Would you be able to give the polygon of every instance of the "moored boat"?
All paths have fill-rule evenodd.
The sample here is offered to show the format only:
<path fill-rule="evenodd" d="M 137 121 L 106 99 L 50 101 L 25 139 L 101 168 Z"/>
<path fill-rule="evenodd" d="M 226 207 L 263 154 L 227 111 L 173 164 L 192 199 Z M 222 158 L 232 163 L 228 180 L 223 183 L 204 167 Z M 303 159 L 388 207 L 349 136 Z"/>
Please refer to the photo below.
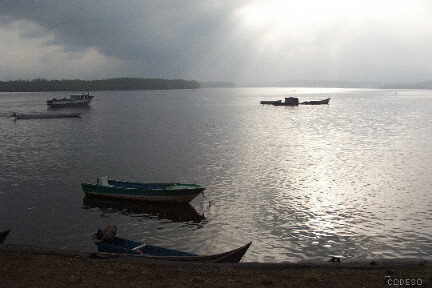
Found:
<path fill-rule="evenodd" d="M 243 246 L 236 249 L 221 253 L 210 255 L 197 255 L 192 253 L 151 245 L 147 245 L 140 242 L 130 240 L 121 238 L 115 236 L 115 231 L 110 239 L 104 239 L 104 233 L 100 230 L 95 235 L 96 240 L 95 243 L 97 246 L 99 252 L 116 253 L 125 256 L 129 256 L 147 260 L 171 261 L 190 262 L 199 262 L 222 263 L 236 263 L 240 261 L 252 243 L 250 242 Z"/>
<path fill-rule="evenodd" d="M 322 100 L 305 101 L 300 103 L 298 98 L 294 97 L 286 97 L 284 101 L 280 100 L 262 101 L 259 102 L 262 104 L 270 104 L 276 106 L 298 106 L 299 104 L 306 105 L 318 105 L 329 104 L 330 98 L 329 98 Z"/>
<path fill-rule="evenodd" d="M 83 190 L 87 196 L 93 196 L 113 198 L 159 202 L 180 202 L 187 203 L 204 191 L 205 187 L 195 184 L 169 183 L 141 183 L 110 180 L 106 177 L 99 177 L 97 183 L 95 184 L 82 183 L 81 185 Z"/>
<path fill-rule="evenodd" d="M 322 105 L 329 104 L 330 98 L 326 98 L 328 99 L 320 100 L 310 101 L 306 101 L 299 104 L 306 105 Z"/>
<path fill-rule="evenodd" d="M 92 94 L 91 96 L 89 92 L 88 93 L 74 94 L 70 95 L 70 97 L 68 98 L 57 99 L 55 98 L 48 100 L 47 101 L 47 105 L 51 108 L 73 107 L 80 106 L 88 106 L 94 97 Z"/>
<path fill-rule="evenodd" d="M 36 113 L 13 113 L 12 116 L 13 117 L 17 120 L 30 119 L 45 119 L 66 118 L 80 118 L 80 113 L 63 113 L 43 112 L 40 112 Z"/>

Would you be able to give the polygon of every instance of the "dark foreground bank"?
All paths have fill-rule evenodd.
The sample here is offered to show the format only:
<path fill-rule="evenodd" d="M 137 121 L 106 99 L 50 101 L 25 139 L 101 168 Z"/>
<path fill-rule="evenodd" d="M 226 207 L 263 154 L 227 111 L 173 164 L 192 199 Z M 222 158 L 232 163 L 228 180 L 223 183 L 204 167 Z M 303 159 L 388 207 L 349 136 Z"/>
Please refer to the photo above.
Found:
<path fill-rule="evenodd" d="M 222 264 L 190 264 L 142 262 L 135 259 L 98 259 L 85 254 L 10 246 L 6 246 L 0 249 L 0 279 L 1 287 L 174 287 L 349 287 L 401 287 L 395 284 L 404 279 L 409 279 L 411 285 L 415 280 L 417 286 L 410 285 L 405 287 L 428 287 L 432 280 L 432 267 L 430 262 L 419 261 L 358 263 L 354 264 L 334 263 L 312 264 L 268 264 L 246 263 L 228 265 Z"/>

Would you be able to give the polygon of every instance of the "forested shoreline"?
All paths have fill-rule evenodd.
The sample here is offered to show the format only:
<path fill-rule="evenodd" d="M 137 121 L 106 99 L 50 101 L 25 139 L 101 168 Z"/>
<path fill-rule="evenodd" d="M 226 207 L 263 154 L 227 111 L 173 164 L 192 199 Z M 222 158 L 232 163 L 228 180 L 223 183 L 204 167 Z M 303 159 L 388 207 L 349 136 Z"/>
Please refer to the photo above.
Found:
<path fill-rule="evenodd" d="M 111 78 L 113 79 L 93 80 L 81 80 L 77 79 L 71 80 L 52 80 L 40 79 L 26 80 L 0 81 L 0 92 L 28 92 L 51 91 L 78 91 L 87 90 L 91 91 L 104 90 L 155 90 L 178 89 L 193 89 L 200 88 L 199 82 L 191 80 L 175 79 L 131 78 Z"/>

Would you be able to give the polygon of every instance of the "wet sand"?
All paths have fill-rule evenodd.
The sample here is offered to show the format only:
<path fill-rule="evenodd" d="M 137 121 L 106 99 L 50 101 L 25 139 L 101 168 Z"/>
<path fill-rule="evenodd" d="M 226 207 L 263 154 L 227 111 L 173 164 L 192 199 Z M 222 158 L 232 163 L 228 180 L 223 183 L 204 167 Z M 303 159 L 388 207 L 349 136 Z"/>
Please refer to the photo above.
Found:
<path fill-rule="evenodd" d="M 432 281 L 432 266 L 430 262 L 420 261 L 398 261 L 351 263 L 267 264 L 259 263 L 219 264 L 167 263 L 144 262 L 138 259 L 100 259 L 87 254 L 65 251 L 29 248 L 14 246 L 3 246 L 0 250 L 0 287 L 132 287 L 285 287 L 386 287 L 386 276 L 391 276 L 391 282 L 395 279 L 421 279 L 422 286 L 415 286 L 411 285 L 406 287 L 427 287 Z M 402 287 L 394 285 L 389 287 Z"/>

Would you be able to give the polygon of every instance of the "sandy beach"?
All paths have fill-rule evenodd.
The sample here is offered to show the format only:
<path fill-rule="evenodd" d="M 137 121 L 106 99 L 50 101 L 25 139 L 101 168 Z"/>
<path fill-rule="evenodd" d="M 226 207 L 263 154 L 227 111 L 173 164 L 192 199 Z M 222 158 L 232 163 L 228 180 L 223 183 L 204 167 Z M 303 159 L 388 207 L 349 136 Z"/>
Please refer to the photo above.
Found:
<path fill-rule="evenodd" d="M 376 261 L 360 263 L 328 263 L 278 264 L 249 263 L 231 264 L 158 263 L 152 262 L 144 262 L 138 259 L 100 259 L 91 254 L 86 254 L 67 251 L 37 249 L 14 246 L 3 246 L 0 250 L 0 279 L 1 287 L 101 287 L 333 287 L 405 287 L 389 281 L 400 281 L 400 279 L 410 279 L 410 284 L 417 283 L 406 287 L 426 287 L 432 281 L 432 267 L 430 262 L 416 260 L 412 261 L 390 261 L 382 262 Z M 393 286 L 386 286 L 389 282 Z"/>

